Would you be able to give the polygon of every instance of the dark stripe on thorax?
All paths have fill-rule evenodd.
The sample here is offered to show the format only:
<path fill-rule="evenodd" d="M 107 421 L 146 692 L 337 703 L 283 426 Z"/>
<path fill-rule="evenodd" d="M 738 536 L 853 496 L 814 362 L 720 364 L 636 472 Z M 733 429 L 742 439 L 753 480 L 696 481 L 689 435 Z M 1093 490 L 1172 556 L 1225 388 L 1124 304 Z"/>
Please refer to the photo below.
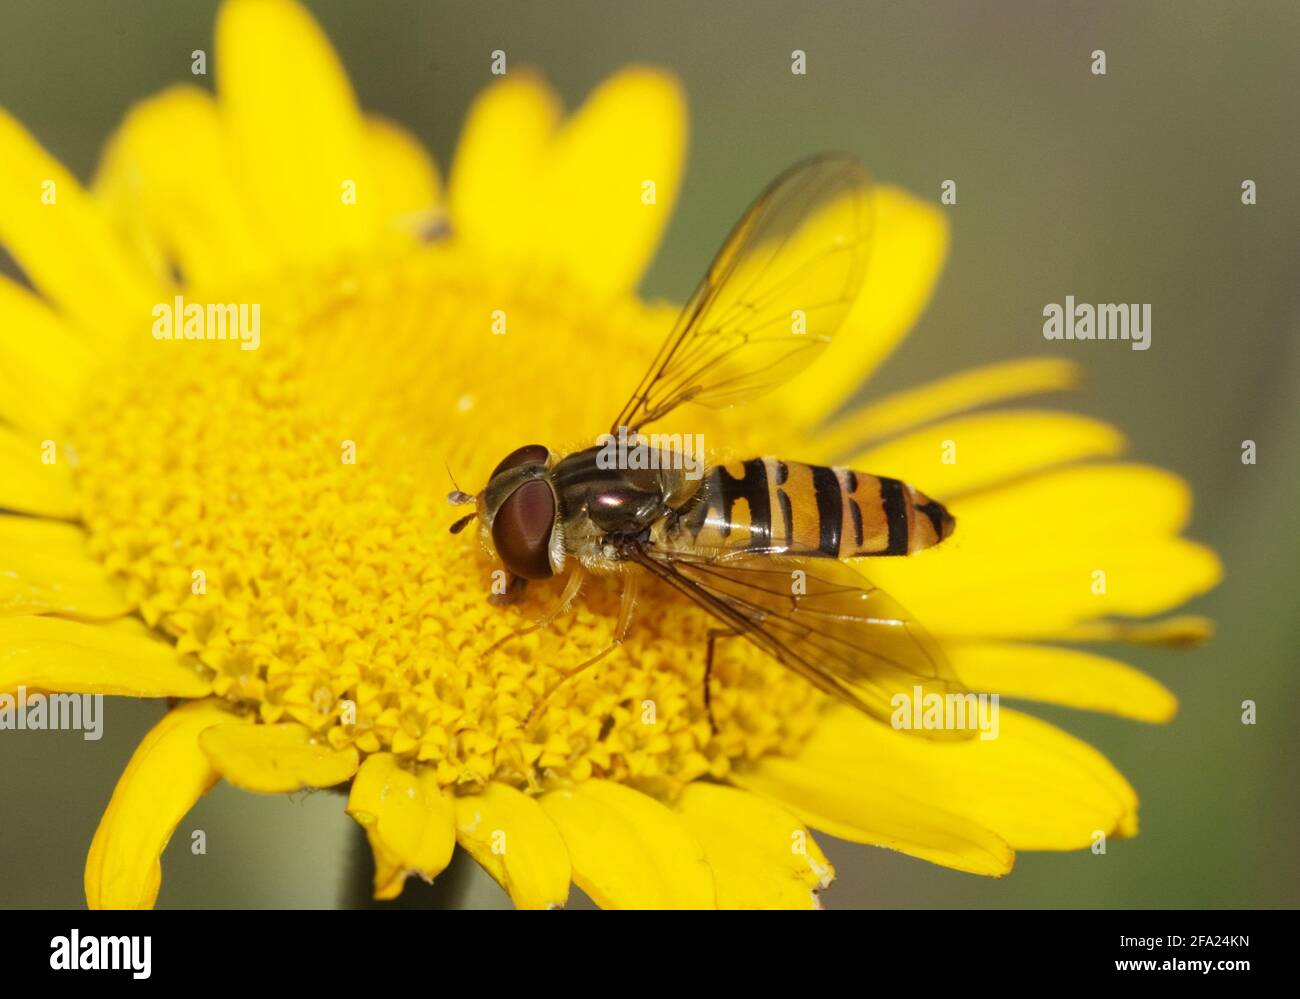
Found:
<path fill-rule="evenodd" d="M 607 482 L 619 478 L 619 469 L 601 469 L 597 463 L 597 456 L 600 449 L 594 447 L 568 455 L 555 465 L 552 471 L 552 480 L 557 490 L 563 491 L 564 489 L 596 482 Z"/>

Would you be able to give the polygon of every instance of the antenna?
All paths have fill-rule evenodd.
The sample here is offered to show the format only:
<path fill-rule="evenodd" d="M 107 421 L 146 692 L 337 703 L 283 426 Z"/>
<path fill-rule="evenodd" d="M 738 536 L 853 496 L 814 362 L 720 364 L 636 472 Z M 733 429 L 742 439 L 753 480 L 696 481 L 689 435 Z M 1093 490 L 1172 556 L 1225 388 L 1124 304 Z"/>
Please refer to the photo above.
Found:
<path fill-rule="evenodd" d="M 463 517 L 450 526 L 450 533 L 457 534 L 461 532 L 477 515 L 477 510 Z"/>
<path fill-rule="evenodd" d="M 450 464 L 446 464 L 446 469 L 453 486 L 453 491 L 448 494 L 448 501 L 454 505 L 462 505 L 475 502 L 475 497 L 462 491 L 459 487 L 450 468 Z"/>
<path fill-rule="evenodd" d="M 458 485 L 448 463 L 445 467 L 454 489 L 448 494 L 448 502 L 454 505 L 462 505 L 476 502 L 476 497 L 461 490 Z M 451 534 L 459 534 L 477 515 L 477 509 L 452 524 L 449 529 Z"/>

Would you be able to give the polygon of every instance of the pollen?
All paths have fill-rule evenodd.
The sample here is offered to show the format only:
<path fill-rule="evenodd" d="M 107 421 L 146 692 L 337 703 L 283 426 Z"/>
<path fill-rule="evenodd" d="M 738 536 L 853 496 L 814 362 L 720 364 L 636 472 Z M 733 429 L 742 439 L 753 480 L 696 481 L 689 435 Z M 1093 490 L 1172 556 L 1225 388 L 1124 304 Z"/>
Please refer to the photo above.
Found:
<path fill-rule="evenodd" d="M 412 255 L 207 298 L 260 305 L 262 332 L 256 351 L 219 341 L 154 341 L 144 325 L 123 360 L 101 373 L 79 426 L 79 489 L 94 552 L 118 578 L 146 623 L 173 637 L 178 650 L 211 671 L 216 693 L 262 723 L 299 721 L 322 743 L 367 754 L 383 751 L 432 767 L 442 786 L 469 790 L 495 779 L 532 792 L 594 776 L 671 788 L 703 776 L 723 777 L 740 761 L 797 751 L 815 724 L 822 697 L 740 638 L 719 641 L 712 676 L 715 734 L 705 711 L 703 677 L 708 633 L 715 623 L 676 594 L 645 578 L 627 642 L 602 662 L 561 685 L 529 720 L 549 684 L 609 644 L 618 612 L 619 580 L 589 579 L 574 606 L 545 629 L 513 640 L 485 656 L 489 646 L 546 614 L 560 597 L 561 582 L 534 583 L 521 603 L 504 608 L 488 601 L 502 569 L 481 550 L 472 530 L 451 536 L 450 469 L 461 487 L 476 492 L 499 458 L 523 443 L 544 443 L 558 452 L 606 431 L 665 333 L 671 310 L 620 298 L 610 303 L 551 282 L 494 274 L 464 254 L 436 247 Z M 756 447 L 760 432 L 703 412 L 688 429 L 734 448 Z"/>

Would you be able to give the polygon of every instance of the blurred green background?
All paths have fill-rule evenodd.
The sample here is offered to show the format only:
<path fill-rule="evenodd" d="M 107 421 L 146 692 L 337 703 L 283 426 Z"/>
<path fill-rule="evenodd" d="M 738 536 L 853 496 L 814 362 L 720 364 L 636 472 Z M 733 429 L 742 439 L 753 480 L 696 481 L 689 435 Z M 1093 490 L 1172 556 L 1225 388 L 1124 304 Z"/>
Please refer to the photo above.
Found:
<path fill-rule="evenodd" d="M 1142 834 L 1106 854 L 1022 854 L 1010 878 L 987 881 L 872 848 L 830 841 L 826 848 L 841 873 L 829 906 L 1294 906 L 1300 903 L 1297 683 L 1300 477 L 1300 6 L 1290 0 L 1245 3 L 833 2 L 512 3 L 315 0 L 309 4 L 342 54 L 364 106 L 404 122 L 433 149 L 445 171 L 468 102 L 490 79 L 490 51 L 544 70 L 571 106 L 604 76 L 629 61 L 655 62 L 680 74 L 690 95 L 692 138 L 681 206 L 643 291 L 682 300 L 751 196 L 787 164 L 824 148 L 857 152 L 877 176 L 937 200 L 943 179 L 958 181 L 949 267 L 915 333 L 865 391 L 878 394 L 977 364 L 1027 354 L 1076 357 L 1090 374 L 1084 390 L 1058 402 L 1113 421 L 1131 436 L 1133 457 L 1177 470 L 1194 484 L 1198 504 L 1191 534 L 1222 553 L 1226 583 L 1190 608 L 1218 620 L 1218 639 L 1195 653 L 1125 649 L 1124 658 L 1156 675 L 1181 697 L 1181 714 L 1166 729 L 1060 709 L 1039 712 L 1100 747 L 1142 795 Z M 189 80 L 190 51 L 210 48 L 216 2 L 0 0 L 0 101 L 83 179 L 127 105 L 173 82 Z M 331 906 L 342 897 L 355 830 L 336 794 L 258 798 L 219 786 L 183 823 L 165 859 L 161 906 Z M 138 739 L 160 714 L 157 705 L 110 700 L 104 741 L 84 742 L 79 733 L 3 734 L 0 749 L 0 906 L 81 906 L 84 854 L 112 787 Z M 1045 343 L 1040 310 L 1069 293 L 1081 301 L 1151 302 L 1154 346 L 1142 353 L 1118 343 Z M 472 878 L 462 905 L 501 906 L 506 898 L 484 877 Z M 207 856 L 190 855 L 189 831 L 207 832 Z M 1260 723 L 1242 726 L 1240 703 L 1255 699 Z M 791 75 L 790 52 L 806 50 L 808 75 Z M 1090 73 L 1090 52 L 1105 49 L 1108 75 Z M 1257 441 L 1258 465 L 1241 465 L 1241 442 Z M 1241 205 L 1240 183 L 1258 184 L 1258 205 Z"/>

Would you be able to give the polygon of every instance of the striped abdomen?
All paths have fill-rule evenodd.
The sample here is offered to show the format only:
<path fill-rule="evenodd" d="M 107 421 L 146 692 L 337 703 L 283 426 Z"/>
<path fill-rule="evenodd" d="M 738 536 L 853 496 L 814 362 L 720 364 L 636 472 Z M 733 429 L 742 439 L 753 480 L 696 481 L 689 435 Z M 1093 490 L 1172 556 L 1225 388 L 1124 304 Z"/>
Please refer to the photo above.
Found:
<path fill-rule="evenodd" d="M 901 480 L 878 477 L 848 469 L 789 462 L 769 457 L 712 467 L 666 539 L 668 546 L 681 545 L 700 550 L 734 551 L 745 550 L 838 558 L 910 554 L 937 544 L 952 533 L 955 521 L 945 508 Z"/>

